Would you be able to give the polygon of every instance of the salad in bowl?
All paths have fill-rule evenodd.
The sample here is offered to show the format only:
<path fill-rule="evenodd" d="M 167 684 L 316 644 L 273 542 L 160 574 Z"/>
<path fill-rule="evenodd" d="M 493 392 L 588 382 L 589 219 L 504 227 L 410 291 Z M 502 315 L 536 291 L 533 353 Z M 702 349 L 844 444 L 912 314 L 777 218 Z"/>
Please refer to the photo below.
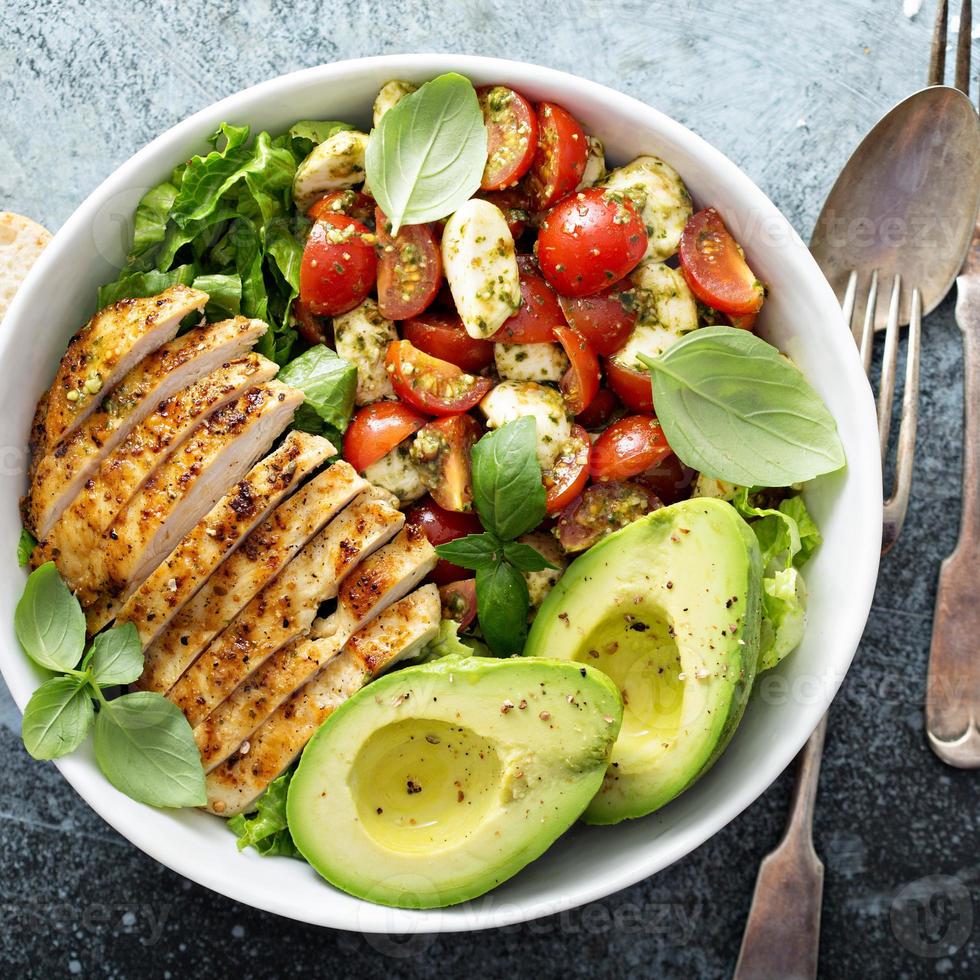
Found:
<path fill-rule="evenodd" d="M 738 727 L 757 677 L 791 655 L 806 633 L 806 566 L 822 539 L 804 499 L 806 482 L 846 466 L 834 417 L 800 370 L 753 330 L 769 289 L 753 271 L 720 205 L 693 199 L 672 160 L 652 153 L 607 161 L 601 127 L 586 127 L 560 102 L 533 98 L 506 79 L 482 85 L 452 71 L 419 82 L 390 79 L 378 91 L 369 128 L 343 120 L 301 119 L 280 133 L 222 122 L 207 153 L 189 158 L 139 200 L 127 265 L 98 291 L 98 312 L 75 334 L 34 414 L 20 556 L 32 568 L 13 620 L 23 653 L 51 674 L 25 706 L 24 743 L 37 759 L 64 758 L 91 738 L 98 767 L 116 789 L 150 807 L 201 807 L 237 834 L 239 848 L 305 861 L 333 886 L 373 903 L 419 910 L 483 896 L 540 856 L 575 823 L 616 824 L 649 816 L 683 794 L 718 760 Z"/>

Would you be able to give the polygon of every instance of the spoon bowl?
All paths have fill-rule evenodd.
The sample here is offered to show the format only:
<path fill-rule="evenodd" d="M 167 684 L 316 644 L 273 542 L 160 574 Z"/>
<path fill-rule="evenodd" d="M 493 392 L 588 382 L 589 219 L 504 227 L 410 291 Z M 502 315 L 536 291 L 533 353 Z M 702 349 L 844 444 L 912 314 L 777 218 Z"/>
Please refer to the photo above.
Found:
<path fill-rule="evenodd" d="M 880 281 L 888 283 L 896 273 L 920 291 L 924 316 L 933 310 L 948 293 L 967 253 L 980 200 L 980 127 L 974 106 L 962 92 L 950 87 L 932 85 L 896 104 L 873 128 L 850 157 L 832 189 L 816 223 L 811 242 L 811 252 L 838 296 L 843 295 L 851 270 L 878 271 Z M 875 317 L 875 329 L 883 329 L 887 319 L 887 304 L 879 304 Z M 909 323 L 909 290 L 905 291 L 899 315 L 902 325 Z M 857 322 L 863 321 L 865 296 L 858 296 Z"/>

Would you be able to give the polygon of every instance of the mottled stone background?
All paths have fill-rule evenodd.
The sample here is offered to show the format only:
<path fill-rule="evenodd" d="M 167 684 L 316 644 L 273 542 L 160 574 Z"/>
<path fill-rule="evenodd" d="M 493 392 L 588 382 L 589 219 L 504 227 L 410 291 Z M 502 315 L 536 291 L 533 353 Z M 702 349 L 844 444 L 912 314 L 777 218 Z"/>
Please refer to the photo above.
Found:
<path fill-rule="evenodd" d="M 190 0 L 171 4 L 5 1 L 0 8 L 0 208 L 24 212 L 56 229 L 90 190 L 150 138 L 188 114 L 244 86 L 301 67 L 347 57 L 398 51 L 460 51 L 529 60 L 579 73 L 644 99 L 698 131 L 743 166 L 807 237 L 823 198 L 851 148 L 882 112 L 925 80 L 933 6 L 910 0 L 751 1 L 747 0 L 375 0 L 285 3 Z M 51 766 L 31 762 L 19 742 L 20 716 L 3 690 L 0 724 L 0 975 L 201 976 L 354 975 L 359 977 L 554 976 L 725 977 L 733 968 L 758 862 L 779 839 L 791 784 L 785 776 L 749 810 L 701 849 L 655 878 L 575 913 L 493 933 L 391 941 L 305 927 L 237 905 L 179 878 L 127 844 L 86 807 Z M 945 769 L 926 748 L 922 722 L 924 677 L 938 564 L 955 541 L 960 491 L 961 347 L 949 300 L 926 323 L 915 499 L 903 539 L 884 565 L 865 641 L 833 710 L 816 822 L 816 845 L 827 866 L 821 972 L 826 977 L 980 976 L 980 774 Z M 893 919 L 893 900 L 912 883 L 935 874 L 949 876 L 920 924 Z M 945 934 L 964 944 L 950 956 L 928 940 Z"/>

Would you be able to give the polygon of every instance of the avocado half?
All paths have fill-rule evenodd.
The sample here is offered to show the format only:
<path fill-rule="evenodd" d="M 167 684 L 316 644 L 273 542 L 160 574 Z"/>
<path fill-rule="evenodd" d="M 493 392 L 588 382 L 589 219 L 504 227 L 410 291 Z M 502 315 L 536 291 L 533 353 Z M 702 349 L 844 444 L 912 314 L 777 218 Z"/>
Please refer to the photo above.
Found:
<path fill-rule="evenodd" d="M 579 816 L 600 787 L 622 719 L 622 705 L 615 685 L 597 669 L 565 661 L 453 657 L 397 671 L 367 686 L 336 710 L 308 744 L 288 790 L 287 813 L 291 835 L 302 854 L 324 878 L 348 893 L 376 903 L 408 908 L 441 907 L 483 895 L 542 854 Z"/>
<path fill-rule="evenodd" d="M 755 535 L 729 503 L 711 498 L 693 498 L 655 511 L 607 537 L 572 563 L 538 611 L 524 655 L 561 658 L 599 668 L 615 683 L 625 706 L 622 726 L 603 785 L 582 816 L 587 823 L 608 824 L 654 812 L 681 793 L 713 764 L 731 737 L 740 720 L 752 686 L 758 657 L 761 610 L 761 558 Z"/>

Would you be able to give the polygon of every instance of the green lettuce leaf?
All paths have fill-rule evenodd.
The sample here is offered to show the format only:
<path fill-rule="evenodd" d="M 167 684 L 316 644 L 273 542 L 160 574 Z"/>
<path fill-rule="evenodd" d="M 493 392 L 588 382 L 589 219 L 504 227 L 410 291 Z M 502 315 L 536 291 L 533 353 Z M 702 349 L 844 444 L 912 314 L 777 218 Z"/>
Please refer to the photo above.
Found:
<path fill-rule="evenodd" d="M 761 671 L 774 667 L 801 642 L 805 628 L 806 587 L 801 573 L 793 567 L 775 571 L 774 575 L 763 577 L 763 614 L 759 660 L 757 669 Z"/>
<path fill-rule="evenodd" d="M 284 856 L 304 860 L 293 841 L 287 824 L 286 805 L 288 786 L 293 774 L 292 769 L 270 783 L 267 789 L 257 802 L 257 811 L 251 815 L 239 814 L 228 820 L 227 826 L 238 837 L 237 846 L 240 851 L 250 846 L 264 856 Z"/>
<path fill-rule="evenodd" d="M 458 623 L 450 619 L 441 619 L 438 635 L 426 645 L 419 657 L 411 663 L 424 663 L 450 656 L 468 657 L 475 653 L 474 648 L 461 640 L 458 635 Z"/>
<path fill-rule="evenodd" d="M 313 421 L 308 410 L 312 411 L 321 421 L 334 430 L 342 432 L 346 429 L 353 411 L 357 380 L 357 368 L 324 345 L 320 344 L 313 347 L 291 361 L 279 372 L 278 380 L 303 391 L 305 398 L 302 420 L 306 431 L 312 431 L 309 427 Z"/>
<path fill-rule="evenodd" d="M 301 120 L 293 125 L 288 132 L 288 136 L 291 141 L 293 149 L 303 159 L 317 146 L 339 132 L 353 130 L 352 126 L 343 122 L 331 121 Z"/>
<path fill-rule="evenodd" d="M 99 289 L 97 302 L 100 309 L 122 299 L 151 296 L 179 283 L 188 286 L 192 285 L 197 275 L 197 268 L 191 264 L 186 264 L 165 272 L 152 269 L 145 272 L 136 272 L 125 276 L 112 283 L 103 286 Z"/>

